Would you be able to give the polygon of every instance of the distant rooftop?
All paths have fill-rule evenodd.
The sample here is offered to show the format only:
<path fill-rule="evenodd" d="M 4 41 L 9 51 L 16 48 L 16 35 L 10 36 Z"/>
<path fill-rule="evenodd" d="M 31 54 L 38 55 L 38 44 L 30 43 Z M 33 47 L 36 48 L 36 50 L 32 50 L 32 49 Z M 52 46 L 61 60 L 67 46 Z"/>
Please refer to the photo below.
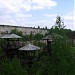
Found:
<path fill-rule="evenodd" d="M 39 47 L 29 44 L 25 46 L 19 49 L 19 50 L 30 51 L 41 49 Z"/>
<path fill-rule="evenodd" d="M 50 33 L 52 34 L 48 35 L 47 36 L 42 38 L 43 40 L 47 40 L 48 39 L 52 41 L 53 39 L 58 37 L 62 38 L 64 37 L 60 35 L 55 33 Z"/>
<path fill-rule="evenodd" d="M 2 38 L 22 38 L 22 37 L 15 34 L 7 34 L 1 37 Z"/>

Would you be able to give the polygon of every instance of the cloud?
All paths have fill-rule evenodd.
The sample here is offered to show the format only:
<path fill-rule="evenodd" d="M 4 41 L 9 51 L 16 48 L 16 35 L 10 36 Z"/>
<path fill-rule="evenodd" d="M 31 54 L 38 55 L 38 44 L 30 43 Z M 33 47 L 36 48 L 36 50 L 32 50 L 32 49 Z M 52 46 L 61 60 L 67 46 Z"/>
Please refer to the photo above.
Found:
<path fill-rule="evenodd" d="M 17 25 L 15 24 L 20 25 L 24 25 L 29 26 L 27 25 L 31 26 L 36 25 L 36 26 L 40 25 L 42 27 L 47 25 L 49 28 L 55 24 L 55 22 L 57 14 L 44 14 L 43 17 L 40 13 L 39 15 L 40 15 L 42 16 L 38 16 L 38 13 L 37 14 L 36 10 L 39 10 L 37 11 L 47 9 L 49 10 L 54 7 L 58 5 L 57 4 L 56 0 L 0 0 L 0 25 L 1 23 L 8 24 L 12 24 Z M 74 23 L 73 16 L 74 16 L 72 11 L 70 14 L 70 11 L 68 15 L 68 13 L 63 16 L 64 22 L 65 20 L 65 24 L 68 28 L 69 27 L 72 25 L 73 28 L 73 21 Z M 37 15 L 36 16 L 36 17 L 33 16 Z M 45 13 L 44 11 L 43 13 Z"/>
<path fill-rule="evenodd" d="M 13 4 L 12 0 L 0 0 L 0 9 L 3 9 L 7 11 L 14 12 L 18 12 L 19 10 L 19 8 L 15 5 L 15 1 L 14 4 Z"/>
<path fill-rule="evenodd" d="M 15 24 L 19 25 L 32 24 L 41 24 L 44 22 L 39 23 L 39 22 L 35 20 L 35 23 L 34 20 L 32 20 L 33 18 L 32 14 L 30 14 L 31 12 L 29 11 L 34 10 L 39 10 L 46 9 L 50 9 L 58 4 L 57 3 L 57 2 L 53 0 L 0 0 L 0 17 L 1 21 L 0 19 L 0 24 L 14 24 L 15 26 Z"/>
<path fill-rule="evenodd" d="M 74 11 L 75 10 L 71 11 L 66 14 L 65 14 L 63 18 L 64 18 L 64 22 L 67 28 L 70 29 L 74 30 Z"/>
<path fill-rule="evenodd" d="M 51 0 L 0 0 L 0 9 L 4 9 L 5 10 L 6 8 L 7 11 L 14 12 L 14 13 L 18 12 L 22 9 L 25 9 L 23 10 L 27 11 L 38 9 L 41 9 L 50 8 L 57 5 L 57 3 L 55 1 Z"/>
<path fill-rule="evenodd" d="M 21 13 L 15 15 L 19 18 L 23 18 L 32 17 L 32 15 L 30 14 L 19 14 Z"/>
<path fill-rule="evenodd" d="M 33 5 L 32 8 L 35 9 L 43 9 L 47 8 L 50 9 L 52 7 L 57 5 L 57 3 L 55 1 L 51 0 L 32 0 L 32 3 L 36 5 Z"/>
<path fill-rule="evenodd" d="M 52 17 L 56 17 L 58 15 L 56 14 L 44 14 L 45 17 L 50 17 L 48 18 Z"/>
<path fill-rule="evenodd" d="M 55 23 L 57 15 L 58 14 L 44 14 L 45 17 L 50 19 L 52 23 L 53 21 Z"/>
<path fill-rule="evenodd" d="M 18 14 L 7 14 L 0 16 L 0 24 L 4 24 L 7 25 L 5 24 L 14 25 L 26 25 L 24 24 L 28 22 L 28 21 L 26 20 L 30 20 L 28 19 L 32 17 L 32 15 L 30 14 L 26 14 L 20 13 Z M 26 21 L 27 21 L 27 22 L 26 22 Z"/>
<path fill-rule="evenodd" d="M 74 20 L 74 17 L 72 16 L 65 16 L 64 19 L 69 20 Z"/>
<path fill-rule="evenodd" d="M 66 28 L 74 30 L 74 16 L 64 16 L 64 22 L 66 26 Z"/>

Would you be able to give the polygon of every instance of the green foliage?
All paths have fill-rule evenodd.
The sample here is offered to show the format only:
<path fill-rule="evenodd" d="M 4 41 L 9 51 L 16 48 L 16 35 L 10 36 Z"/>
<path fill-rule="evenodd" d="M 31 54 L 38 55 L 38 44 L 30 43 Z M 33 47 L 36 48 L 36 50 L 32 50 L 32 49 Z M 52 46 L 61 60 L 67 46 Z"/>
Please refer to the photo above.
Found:
<path fill-rule="evenodd" d="M 22 40 L 25 41 L 30 41 L 35 40 L 39 40 L 43 38 L 43 35 L 38 33 L 34 35 L 33 35 L 31 31 L 30 35 L 26 35 L 22 36 Z"/>
<path fill-rule="evenodd" d="M 34 35 L 32 34 L 32 30 L 29 36 L 29 40 L 31 41 L 32 40 Z"/>
<path fill-rule="evenodd" d="M 53 49 L 54 53 L 53 51 L 53 57 L 56 65 L 60 66 L 58 67 L 57 68 L 59 72 L 63 74 L 58 74 L 61 75 L 71 75 L 75 74 L 75 72 L 74 67 L 75 69 L 74 61 L 73 57 L 71 53 L 72 47 L 67 43 L 65 39 L 56 39 L 54 45 L 53 44 Z M 59 70 L 60 70 L 61 71 L 59 71 Z M 62 72 L 63 72 L 64 73 L 62 73 Z"/>
<path fill-rule="evenodd" d="M 51 56 L 48 55 L 44 56 L 46 55 L 42 56 L 41 55 L 40 61 L 36 62 L 37 61 L 34 62 L 33 69 L 34 75 L 47 75 L 45 74 L 50 75 L 75 75 L 75 66 L 74 62 L 75 62 L 73 55 L 71 53 L 72 48 L 71 47 L 66 41 L 65 39 L 57 38 L 59 39 L 55 39 L 55 41 L 53 45 L 52 44 L 52 49 L 53 51 Z"/>
<path fill-rule="evenodd" d="M 72 30 L 68 29 L 65 29 L 61 28 L 60 30 L 57 28 L 53 28 L 49 29 L 49 34 L 54 33 L 58 34 L 66 38 L 68 39 L 66 40 L 74 38 L 74 35 L 72 34 L 74 34 Z"/>
<path fill-rule="evenodd" d="M 59 15 L 56 17 L 56 23 L 55 28 L 56 28 L 60 29 L 65 27 L 64 24 L 64 23 Z"/>
<path fill-rule="evenodd" d="M 33 64 L 31 68 L 29 68 L 30 71 L 26 71 L 28 70 L 28 68 L 22 66 L 20 60 L 19 60 L 16 58 L 12 59 L 12 62 L 11 60 L 6 58 L 6 56 L 5 56 L 2 48 L 0 46 L 0 74 L 3 75 L 75 75 L 75 48 L 70 46 L 68 42 L 67 43 L 67 39 L 58 37 L 59 38 L 55 38 L 52 44 L 52 54 L 50 55 L 46 54 L 46 56 L 43 52 L 43 50 L 38 51 L 41 53 L 36 52 L 39 53 L 35 55 L 40 58 L 39 59 L 39 61 L 36 57 L 33 61 Z M 29 41 L 34 39 L 35 41 L 34 40 L 33 44 L 38 46 L 42 48 L 42 49 L 46 48 L 46 44 L 40 42 L 39 40 L 43 38 L 43 35 L 39 34 L 39 33 L 34 35 L 31 33 L 32 34 L 23 36 L 22 41 L 26 41 L 30 40 Z M 72 31 L 67 29 L 55 27 L 56 28 L 52 28 L 49 30 L 49 34 L 54 33 L 61 35 L 64 37 L 69 38 L 73 38 L 75 32 L 72 33 Z M 15 29 L 16 30 L 12 30 L 11 33 L 16 33 L 14 34 L 22 35 L 22 32 L 20 32 Z M 1 38 L 0 40 L 0 44 L 2 42 Z M 48 35 L 47 33 L 46 35 Z"/>
<path fill-rule="evenodd" d="M 33 36 L 34 40 L 39 40 L 43 38 L 43 35 L 39 33 L 38 33 Z"/>
<path fill-rule="evenodd" d="M 15 27 L 15 29 L 12 29 L 10 33 L 12 33 L 22 36 L 22 31 L 18 31 Z"/>
<path fill-rule="evenodd" d="M 30 39 L 29 36 L 30 35 L 24 35 L 26 36 L 22 36 L 22 41 L 28 41 Z"/>
<path fill-rule="evenodd" d="M 26 70 L 22 67 L 18 59 L 15 58 L 11 61 L 7 59 L 4 59 L 0 64 L 0 74 L 3 75 L 28 75 Z"/>

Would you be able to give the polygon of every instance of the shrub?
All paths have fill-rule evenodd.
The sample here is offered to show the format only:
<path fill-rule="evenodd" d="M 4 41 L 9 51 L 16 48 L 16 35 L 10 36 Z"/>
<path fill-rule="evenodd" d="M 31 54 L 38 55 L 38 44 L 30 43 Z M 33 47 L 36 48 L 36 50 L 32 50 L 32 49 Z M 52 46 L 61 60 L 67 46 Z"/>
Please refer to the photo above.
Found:
<path fill-rule="evenodd" d="M 11 62 L 10 59 L 4 59 L 0 65 L 0 74 L 3 75 L 27 75 L 27 73 L 26 69 L 23 68 L 20 63 L 18 59 L 14 58 Z"/>
<path fill-rule="evenodd" d="M 74 65 L 75 60 L 74 60 L 72 55 L 71 52 L 72 48 L 71 47 L 66 41 L 63 37 L 63 39 L 59 38 L 57 39 L 55 39 L 54 44 L 52 46 L 53 52 L 51 56 L 48 55 L 44 56 L 46 55 L 42 56 L 41 57 L 40 61 L 38 61 L 34 62 L 33 67 L 33 71 L 34 75 L 74 75 L 75 73 L 75 69 L 74 71 L 75 67 L 75 63 Z"/>

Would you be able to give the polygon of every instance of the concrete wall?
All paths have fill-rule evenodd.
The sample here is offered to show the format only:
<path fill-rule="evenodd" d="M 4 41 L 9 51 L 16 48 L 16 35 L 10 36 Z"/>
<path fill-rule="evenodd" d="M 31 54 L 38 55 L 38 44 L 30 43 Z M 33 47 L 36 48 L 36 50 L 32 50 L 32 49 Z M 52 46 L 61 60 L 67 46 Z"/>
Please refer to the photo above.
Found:
<path fill-rule="evenodd" d="M 23 35 L 29 34 L 28 35 L 32 32 L 32 34 L 36 34 L 39 33 L 45 35 L 43 34 L 48 33 L 48 30 L 47 29 L 43 29 L 37 28 L 27 27 L 15 26 L 4 25 L 0 25 L 0 34 L 7 32 L 10 33 L 11 30 L 16 28 L 18 31 L 22 31 Z"/>

